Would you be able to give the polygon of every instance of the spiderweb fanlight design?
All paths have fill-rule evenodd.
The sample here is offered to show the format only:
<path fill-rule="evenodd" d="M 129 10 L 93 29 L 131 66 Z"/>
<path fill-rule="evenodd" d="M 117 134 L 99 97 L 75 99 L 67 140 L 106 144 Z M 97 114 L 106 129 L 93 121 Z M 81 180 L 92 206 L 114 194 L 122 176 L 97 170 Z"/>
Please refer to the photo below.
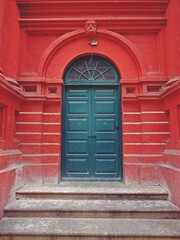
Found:
<path fill-rule="evenodd" d="M 119 80 L 118 74 L 116 70 L 112 64 L 107 60 L 101 57 L 92 55 L 94 56 L 86 56 L 74 61 L 68 71 L 65 77 L 66 81 L 67 84 L 71 82 L 71 84 L 81 84 L 85 83 L 87 84 L 106 83 L 104 84 L 109 83 L 113 84 L 118 83 L 118 78 Z"/>

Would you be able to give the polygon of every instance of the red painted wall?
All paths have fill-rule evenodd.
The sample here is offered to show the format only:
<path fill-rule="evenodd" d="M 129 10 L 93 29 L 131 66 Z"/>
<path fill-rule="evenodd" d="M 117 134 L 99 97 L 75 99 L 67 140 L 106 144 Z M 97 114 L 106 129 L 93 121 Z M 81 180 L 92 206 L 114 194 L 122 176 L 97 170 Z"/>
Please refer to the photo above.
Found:
<path fill-rule="evenodd" d="M 169 6 L 167 10 L 167 14 L 166 14 L 168 18 L 166 30 L 166 51 L 167 71 L 168 75 L 171 80 L 176 77 L 178 79 L 179 79 L 180 69 L 180 63 L 179 59 L 180 55 L 180 51 L 178 50 L 180 45 L 180 32 L 179 28 L 180 16 L 180 2 L 177 0 L 171 0 Z"/>
<path fill-rule="evenodd" d="M 179 207 L 180 205 L 180 191 L 179 193 L 180 173 L 179 169 L 180 167 L 180 81 L 175 81 L 162 95 L 163 102 L 164 104 L 164 108 L 168 116 L 169 122 L 170 136 L 166 144 L 166 148 L 164 152 L 163 153 L 163 164 L 161 167 L 160 173 L 161 179 L 161 183 L 169 189 L 171 196 L 172 201 L 176 203 Z"/>
<path fill-rule="evenodd" d="M 93 0 L 93 4 L 88 1 L 74 1 L 70 4 L 60 0 L 55 2 L 14 0 L 9 1 L 0 0 L 0 55 L 1 80 L 0 89 L 0 120 L 2 124 L 0 131 L 0 197 L 1 201 L 0 206 L 1 211 L 9 198 L 11 190 L 18 185 L 26 183 L 31 184 L 58 183 L 60 177 L 61 161 L 62 97 L 63 75 L 70 63 L 76 58 L 86 54 L 96 54 L 106 57 L 116 66 L 121 76 L 120 84 L 122 91 L 122 124 L 123 146 L 123 160 L 124 182 L 130 184 L 138 183 L 143 184 L 161 184 L 169 190 L 173 201 L 180 206 L 178 188 L 179 179 L 180 133 L 180 95 L 179 91 L 180 69 L 180 54 L 178 50 L 180 46 L 180 30 L 178 24 L 180 20 L 180 4 L 179 0 L 146 1 L 146 2 L 132 0 L 127 2 L 118 1 L 114 2 Z M 96 20 L 97 24 L 96 34 L 92 35 L 85 28 L 85 23 L 90 19 Z M 98 41 L 98 46 L 92 46 L 88 43 L 94 38 Z M 12 171 L 8 170 L 13 163 L 15 167 Z M 6 120 L 4 121 L 4 109 L 6 109 Z M 11 181 L 6 180 L 10 177 Z"/>
<path fill-rule="evenodd" d="M 13 190 L 21 184 L 21 171 L 22 173 L 21 164 L 21 157 L 22 153 L 19 149 L 19 140 L 15 137 L 16 128 L 16 124 L 15 124 L 18 113 L 20 110 L 20 105 L 23 98 L 22 94 L 18 91 L 16 87 L 12 87 L 12 86 L 5 78 L 1 73 L 0 76 L 0 219 L 2 216 L 2 212 L 5 205 L 9 199 L 13 197 Z"/>
<path fill-rule="evenodd" d="M 167 72 L 169 79 L 167 84 L 167 88 L 162 95 L 163 105 L 164 103 L 164 109 L 167 115 L 169 124 L 170 136 L 167 141 L 165 150 L 163 153 L 163 165 L 160 172 L 162 184 L 168 188 L 170 192 L 172 201 L 174 201 L 180 207 L 180 193 L 179 189 L 180 179 L 180 170 L 179 172 L 180 164 L 180 60 L 180 50 L 179 52 L 180 44 L 180 30 L 178 26 L 180 21 L 180 1 L 176 0 L 171 0 L 168 8 L 167 13 L 168 20 L 166 30 L 166 52 Z"/>
<path fill-rule="evenodd" d="M 4 0 L 0 0 L 0 219 L 3 214 L 3 208 L 7 203 L 13 196 L 14 189 L 21 184 L 21 153 L 19 149 L 19 142 L 15 135 L 16 130 L 16 126 L 15 124 L 18 113 L 21 107 L 20 106 L 23 96 L 18 89 L 18 85 L 16 81 L 18 64 L 19 43 L 20 37 L 20 29 L 18 21 L 19 13 L 16 2 L 15 0 L 8 1 Z"/>
<path fill-rule="evenodd" d="M 6 76 L 14 78 L 17 76 L 17 72 L 18 60 L 19 51 L 20 31 L 20 27 L 18 22 L 19 14 L 18 8 L 15 0 L 8 1 L 4 0 L 0 0 L 0 29 L 1 33 L 0 42 L 0 66 Z"/>

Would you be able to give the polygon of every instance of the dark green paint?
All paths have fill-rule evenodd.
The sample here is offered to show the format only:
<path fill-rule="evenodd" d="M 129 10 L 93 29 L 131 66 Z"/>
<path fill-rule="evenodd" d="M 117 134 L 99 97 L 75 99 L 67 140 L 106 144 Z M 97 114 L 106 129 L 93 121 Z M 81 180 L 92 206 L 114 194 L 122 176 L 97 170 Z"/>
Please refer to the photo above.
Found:
<path fill-rule="evenodd" d="M 120 117 L 120 109 L 119 86 L 110 86 L 99 83 L 99 86 L 94 84 L 78 85 L 76 81 L 76 86 L 69 85 L 68 78 L 65 78 L 68 84 L 64 86 L 63 109 L 63 125 L 62 168 L 62 179 L 99 180 L 110 180 L 121 179 L 122 175 L 121 162 L 121 132 L 119 128 L 121 124 L 119 121 Z M 72 66 L 68 72 L 73 68 L 73 64 Z"/>

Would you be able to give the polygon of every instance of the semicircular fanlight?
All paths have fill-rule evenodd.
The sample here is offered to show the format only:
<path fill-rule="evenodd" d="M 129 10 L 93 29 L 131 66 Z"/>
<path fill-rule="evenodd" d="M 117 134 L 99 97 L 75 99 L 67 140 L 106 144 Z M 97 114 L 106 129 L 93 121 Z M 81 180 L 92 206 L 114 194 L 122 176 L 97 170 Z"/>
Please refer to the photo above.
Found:
<path fill-rule="evenodd" d="M 117 71 L 113 65 L 107 60 L 101 57 L 92 55 L 88 56 L 82 57 L 74 61 L 69 68 L 65 75 L 65 84 L 84 84 L 88 85 L 101 84 L 118 84 L 119 78 L 118 72 Z"/>

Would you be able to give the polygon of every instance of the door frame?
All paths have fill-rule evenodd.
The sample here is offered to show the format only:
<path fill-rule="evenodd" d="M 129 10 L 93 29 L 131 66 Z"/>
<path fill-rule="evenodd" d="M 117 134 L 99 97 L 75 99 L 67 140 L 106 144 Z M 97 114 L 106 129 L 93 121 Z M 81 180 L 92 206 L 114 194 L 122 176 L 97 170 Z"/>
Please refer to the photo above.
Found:
<path fill-rule="evenodd" d="M 63 127 L 66 119 L 65 118 L 64 110 L 65 106 L 65 96 L 67 87 L 70 86 L 68 87 L 78 86 L 82 88 L 84 87 L 88 87 L 87 84 L 75 84 L 77 85 L 71 84 L 66 85 L 66 79 L 64 76 L 64 83 L 62 89 L 62 131 L 61 158 L 61 168 L 60 166 L 61 175 L 60 180 L 67 181 L 115 181 L 122 181 L 123 179 L 123 161 L 122 156 L 123 158 L 122 147 L 122 103 L 121 98 L 122 100 L 121 93 L 121 88 L 119 82 L 117 83 L 119 84 L 115 84 L 118 96 L 118 100 L 117 98 L 118 104 L 118 108 L 119 108 L 117 113 L 118 115 L 118 123 L 119 121 L 118 132 L 119 152 L 118 157 L 119 155 L 119 159 L 117 159 L 117 163 L 119 164 L 119 177 L 112 179 L 114 178 L 101 178 L 103 179 L 95 178 L 78 178 L 74 177 L 70 178 L 63 177 L 64 163 L 65 161 L 63 160 L 64 156 L 64 151 L 66 143 L 64 140 L 65 132 L 66 129 L 64 128 Z M 90 85 L 93 87 L 105 87 L 112 86 L 112 84 L 104 84 L 100 83 L 102 84 L 98 84 Z M 119 76 L 119 73 L 114 65 L 111 63 L 112 66 Z M 66 72 L 67 73 L 73 62 L 69 64 L 71 65 L 67 67 Z M 107 62 L 108 60 L 104 58 Z M 82 57 L 78 58 L 79 59 Z"/>

